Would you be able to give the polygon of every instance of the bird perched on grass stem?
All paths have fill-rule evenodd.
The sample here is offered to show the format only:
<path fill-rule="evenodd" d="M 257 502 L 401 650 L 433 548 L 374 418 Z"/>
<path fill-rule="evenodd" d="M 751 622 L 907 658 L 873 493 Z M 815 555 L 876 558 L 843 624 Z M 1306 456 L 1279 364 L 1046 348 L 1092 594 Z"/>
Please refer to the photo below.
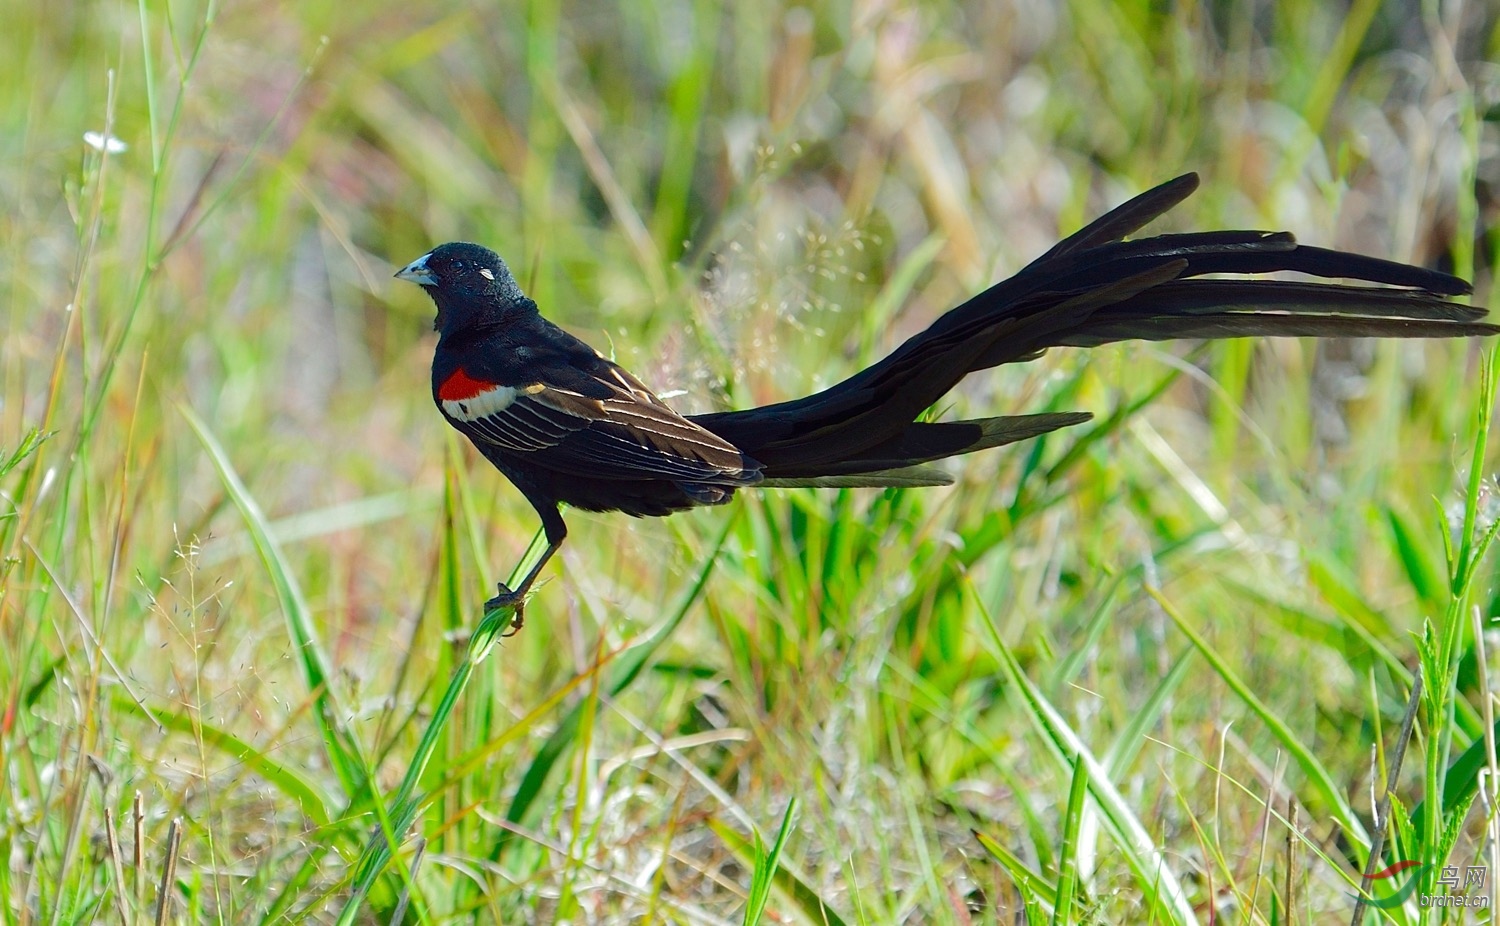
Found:
<path fill-rule="evenodd" d="M 445 243 L 407 265 L 395 277 L 419 284 L 435 302 L 438 339 L 432 370 L 433 398 L 446 419 L 519 489 L 540 515 L 548 544 L 544 554 L 514 590 L 503 584 L 485 608 L 514 607 L 513 631 L 520 628 L 524 597 L 567 533 L 558 505 L 650 517 L 729 501 L 737 490 L 752 486 L 929 486 L 952 482 L 932 461 L 1031 438 L 1090 418 L 1085 413 L 1050 413 L 941 422 L 915 420 L 968 374 L 1007 363 L 1032 360 L 1049 347 L 1091 347 L 1122 340 L 1216 339 L 1255 336 L 1427 338 L 1493 335 L 1500 328 L 1480 321 L 1485 311 L 1449 300 L 1471 292 L 1467 282 L 1447 274 L 1369 257 L 1298 245 L 1290 233 L 1223 231 L 1122 239 L 1175 206 L 1198 186 L 1190 173 L 1139 195 L 1067 238 L 1018 273 L 954 308 L 881 361 L 814 395 L 758 408 L 684 417 L 663 403 L 641 380 L 542 317 L 498 255 L 474 243 Z M 1353 283 L 1203 277 L 1290 271 Z"/>

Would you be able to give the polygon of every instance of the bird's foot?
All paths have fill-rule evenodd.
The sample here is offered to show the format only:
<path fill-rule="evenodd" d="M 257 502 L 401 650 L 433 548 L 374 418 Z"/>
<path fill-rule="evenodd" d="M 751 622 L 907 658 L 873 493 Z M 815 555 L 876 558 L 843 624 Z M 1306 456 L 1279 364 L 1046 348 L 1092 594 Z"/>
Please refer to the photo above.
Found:
<path fill-rule="evenodd" d="M 525 601 L 525 594 L 512 591 L 504 582 L 498 584 L 498 592 L 497 596 L 487 601 L 484 607 L 486 613 L 508 607 L 513 608 L 510 629 L 500 634 L 503 637 L 511 637 L 520 631 L 525 623 L 523 617 Z"/>

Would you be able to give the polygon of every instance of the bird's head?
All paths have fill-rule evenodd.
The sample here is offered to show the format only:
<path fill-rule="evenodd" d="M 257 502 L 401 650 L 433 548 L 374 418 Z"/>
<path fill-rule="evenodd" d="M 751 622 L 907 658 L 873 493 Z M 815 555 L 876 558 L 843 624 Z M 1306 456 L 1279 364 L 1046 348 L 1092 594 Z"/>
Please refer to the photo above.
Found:
<path fill-rule="evenodd" d="M 433 300 L 438 310 L 434 326 L 440 332 L 455 331 L 487 322 L 501 322 L 506 313 L 517 310 L 534 310 L 535 306 L 524 294 L 504 261 L 494 252 L 480 245 L 464 242 L 450 242 L 439 246 L 413 261 L 396 273 L 394 277 L 420 285 Z"/>

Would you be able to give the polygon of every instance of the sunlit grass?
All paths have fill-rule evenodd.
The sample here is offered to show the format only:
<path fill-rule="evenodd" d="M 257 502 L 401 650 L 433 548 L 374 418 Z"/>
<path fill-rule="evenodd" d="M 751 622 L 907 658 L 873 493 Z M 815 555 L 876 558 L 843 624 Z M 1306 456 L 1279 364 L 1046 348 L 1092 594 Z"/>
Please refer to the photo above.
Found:
<path fill-rule="evenodd" d="M 391 270 L 444 239 L 480 240 L 501 250 L 543 309 L 690 411 L 781 400 L 838 380 L 1124 196 L 1192 168 L 1206 183 L 1163 227 L 1289 227 L 1306 241 L 1457 269 L 1493 299 L 1498 21 L 1479 5 L 1417 10 L 1374 2 L 1197 7 L 1128 3 L 773 6 L 530 3 L 14 8 L 0 43 L 0 278 L 8 307 L 0 333 L 0 786 L 6 790 L 0 892 L 7 921 L 391 921 L 727 923 L 1349 922 L 1388 778 L 1399 817 L 1376 869 L 1402 858 L 1496 870 L 1492 799 L 1479 798 L 1490 673 L 1474 634 L 1495 611 L 1492 459 L 1477 345 L 1273 342 L 1070 350 L 963 384 L 941 415 L 1087 409 L 1091 424 L 956 463 L 953 489 L 745 493 L 732 507 L 652 521 L 570 512 L 571 538 L 529 606 L 525 631 L 488 649 L 479 607 L 527 551 L 538 527 L 528 505 L 445 427 L 429 403 L 430 305 L 389 280 Z M 1426 685 L 1400 776 L 1391 764 L 1419 665 Z M 1442 922 L 1414 901 L 1364 921 Z"/>

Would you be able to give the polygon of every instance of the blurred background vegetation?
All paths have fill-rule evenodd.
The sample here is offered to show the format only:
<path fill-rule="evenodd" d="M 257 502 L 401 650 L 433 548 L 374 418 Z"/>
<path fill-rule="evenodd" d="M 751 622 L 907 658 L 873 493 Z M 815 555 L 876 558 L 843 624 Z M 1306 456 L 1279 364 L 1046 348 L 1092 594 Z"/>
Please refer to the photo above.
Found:
<path fill-rule="evenodd" d="M 505 254 L 545 313 L 619 360 L 686 412 L 790 398 L 840 379 L 1124 197 L 1191 169 L 1206 182 L 1161 228 L 1290 228 L 1302 240 L 1456 270 L 1491 304 L 1500 209 L 1500 10 L 1477 2 L 827 2 L 250 3 L 143 0 L 138 4 L 7 2 L 0 45 L 0 605 L 0 906 L 8 922 L 149 920 L 201 921 L 371 921 L 740 923 L 758 860 L 751 829 L 772 835 L 798 799 L 764 922 L 1347 922 L 1428 618 L 1451 655 L 1396 790 L 1403 817 L 1481 735 L 1489 678 L 1468 614 L 1494 614 L 1492 563 L 1468 566 L 1496 501 L 1482 460 L 1479 344 L 1241 342 L 1068 350 L 964 384 L 940 415 L 1088 409 L 1096 421 L 1038 442 L 959 460 L 949 489 L 745 493 L 733 506 L 654 521 L 571 513 L 571 540 L 531 604 L 526 630 L 492 650 L 451 715 L 437 704 L 484 600 L 528 547 L 537 519 L 517 493 L 447 429 L 429 401 L 430 302 L 389 274 L 442 240 L 480 240 Z M 357 912 L 347 906 L 353 865 L 433 716 L 448 720 L 420 782 L 421 820 Z M 1493 811 L 1469 783 L 1431 829 L 1421 821 L 1387 855 L 1486 865 Z M 1454 916 L 1411 904 L 1369 914 L 1407 923 Z"/>

